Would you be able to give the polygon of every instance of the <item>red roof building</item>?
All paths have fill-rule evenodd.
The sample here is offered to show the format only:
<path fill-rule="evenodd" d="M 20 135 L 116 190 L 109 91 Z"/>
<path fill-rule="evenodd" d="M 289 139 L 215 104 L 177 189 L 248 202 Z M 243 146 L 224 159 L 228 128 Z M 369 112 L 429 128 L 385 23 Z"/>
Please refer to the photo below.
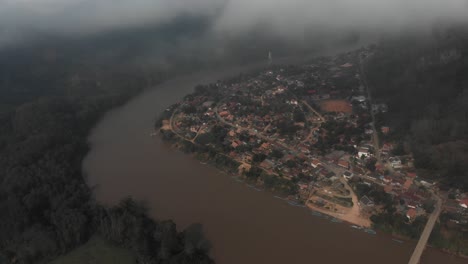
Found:
<path fill-rule="evenodd" d="M 410 208 L 407 212 L 407 214 L 406 215 L 409 220 L 413 220 L 416 216 L 417 213 L 415 209 L 414 208 Z"/>

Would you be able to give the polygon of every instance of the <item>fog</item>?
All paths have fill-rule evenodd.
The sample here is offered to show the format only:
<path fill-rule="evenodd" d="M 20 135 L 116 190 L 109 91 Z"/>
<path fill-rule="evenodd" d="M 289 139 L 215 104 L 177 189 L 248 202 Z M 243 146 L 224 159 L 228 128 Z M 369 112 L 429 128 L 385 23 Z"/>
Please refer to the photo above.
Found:
<path fill-rule="evenodd" d="M 219 36 L 235 36 L 248 34 L 254 30 L 260 30 L 266 34 L 289 39 L 296 39 L 317 31 L 343 31 L 352 30 L 362 32 L 381 32 L 411 29 L 426 29 L 438 21 L 468 21 L 468 0 L 295 0 L 281 1 L 259 0 L 90 0 L 0 0 L 0 43 L 6 44 L 25 40 L 35 34 L 50 34 L 73 35 L 92 34 L 110 30 L 146 25 L 166 25 L 183 16 L 198 16 L 208 18 L 211 22 L 208 26 L 209 31 Z"/>

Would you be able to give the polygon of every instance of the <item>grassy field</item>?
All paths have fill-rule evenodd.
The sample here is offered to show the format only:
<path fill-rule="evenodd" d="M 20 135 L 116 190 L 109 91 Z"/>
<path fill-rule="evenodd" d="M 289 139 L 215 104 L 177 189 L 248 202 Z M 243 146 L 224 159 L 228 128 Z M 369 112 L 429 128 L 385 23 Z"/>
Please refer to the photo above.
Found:
<path fill-rule="evenodd" d="M 65 255 L 58 258 L 49 264 L 132 264 L 136 263 L 135 259 L 129 251 L 112 245 L 103 239 L 97 236 L 90 239 L 87 243 Z"/>
<path fill-rule="evenodd" d="M 320 103 L 320 107 L 323 111 L 328 112 L 335 112 L 352 113 L 352 107 L 348 101 L 344 100 L 325 100 L 327 101 L 323 101 Z"/>

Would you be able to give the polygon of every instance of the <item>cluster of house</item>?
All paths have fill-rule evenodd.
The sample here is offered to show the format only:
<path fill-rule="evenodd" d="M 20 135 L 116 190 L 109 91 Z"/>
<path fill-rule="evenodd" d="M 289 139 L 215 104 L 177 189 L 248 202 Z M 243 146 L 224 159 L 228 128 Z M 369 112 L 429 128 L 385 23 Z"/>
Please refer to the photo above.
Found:
<path fill-rule="evenodd" d="M 325 118 L 310 109 L 312 105 L 316 106 L 322 100 L 339 98 L 362 107 L 368 103 L 366 97 L 359 94 L 359 75 L 352 61 L 357 59 L 354 53 L 328 59 L 320 59 L 314 64 L 287 67 L 270 70 L 234 83 L 218 83 L 217 95 L 195 95 L 186 97 L 178 106 L 171 120 L 173 129 L 185 138 L 193 140 L 202 134 L 207 133 L 217 124 L 228 130 L 221 147 L 231 159 L 250 165 L 254 163 L 268 173 L 291 179 L 296 178 L 300 179 L 297 183 L 300 190 L 305 192 L 310 189 L 333 185 L 340 177 L 351 178 L 365 171 L 365 160 L 371 157 L 375 151 L 370 143 L 362 141 L 371 137 L 365 135 L 367 121 L 361 121 L 369 117 L 369 113 L 360 114 L 337 112 L 324 113 Z M 326 149 L 327 155 L 323 156 L 318 153 L 315 144 L 322 138 L 333 132 L 324 129 L 323 122 L 332 120 L 341 126 L 343 133 L 335 135 L 339 144 L 352 146 L 357 152 L 357 156 L 346 151 Z M 348 130 L 353 130 L 356 136 L 346 135 Z M 351 173 L 351 167 L 357 168 Z M 390 179 L 397 184 L 397 180 Z"/>
<path fill-rule="evenodd" d="M 376 166 L 375 172 L 366 174 L 363 178 L 369 180 L 367 184 L 377 184 L 383 186 L 384 191 L 399 201 L 399 205 L 397 207 L 398 212 L 406 216 L 410 220 L 414 220 L 417 216 L 426 214 L 426 211 L 423 205 L 434 202 L 431 194 L 428 190 L 434 186 L 434 182 L 418 177 L 414 170 L 412 163 L 411 157 L 407 156 L 403 157 L 392 156 L 387 159 L 382 160 L 384 164 Z M 360 202 L 363 204 L 373 206 L 373 203 L 367 203 L 368 196 L 365 200 Z M 360 167 L 358 162 L 356 167 Z M 401 162 L 403 158 L 405 161 Z"/>
<path fill-rule="evenodd" d="M 215 113 L 212 107 L 214 105 L 214 101 L 206 100 L 209 99 L 205 96 L 195 96 L 190 100 L 185 100 L 178 104 L 178 109 L 176 112 L 175 117 L 172 124 L 173 129 L 180 135 L 187 139 L 191 139 L 195 138 L 198 134 L 202 134 L 208 132 L 212 126 L 216 124 Z"/>
<path fill-rule="evenodd" d="M 458 190 L 450 190 L 448 193 L 448 199 L 444 203 L 444 212 L 448 213 L 451 222 L 458 224 L 468 224 L 468 193 L 463 193 Z"/>

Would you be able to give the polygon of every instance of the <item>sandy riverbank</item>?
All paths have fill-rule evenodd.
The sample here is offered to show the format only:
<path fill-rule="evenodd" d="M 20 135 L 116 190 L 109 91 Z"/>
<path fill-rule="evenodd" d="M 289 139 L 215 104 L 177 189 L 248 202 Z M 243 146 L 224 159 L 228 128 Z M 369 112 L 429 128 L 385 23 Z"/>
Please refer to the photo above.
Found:
<path fill-rule="evenodd" d="M 309 209 L 322 213 L 349 223 L 352 224 L 364 227 L 371 227 L 371 221 L 367 218 L 364 217 L 360 215 L 359 211 L 359 207 L 356 203 L 352 208 L 341 209 L 336 212 L 333 212 L 329 210 L 319 207 L 313 204 L 308 202 L 306 205 Z"/>

